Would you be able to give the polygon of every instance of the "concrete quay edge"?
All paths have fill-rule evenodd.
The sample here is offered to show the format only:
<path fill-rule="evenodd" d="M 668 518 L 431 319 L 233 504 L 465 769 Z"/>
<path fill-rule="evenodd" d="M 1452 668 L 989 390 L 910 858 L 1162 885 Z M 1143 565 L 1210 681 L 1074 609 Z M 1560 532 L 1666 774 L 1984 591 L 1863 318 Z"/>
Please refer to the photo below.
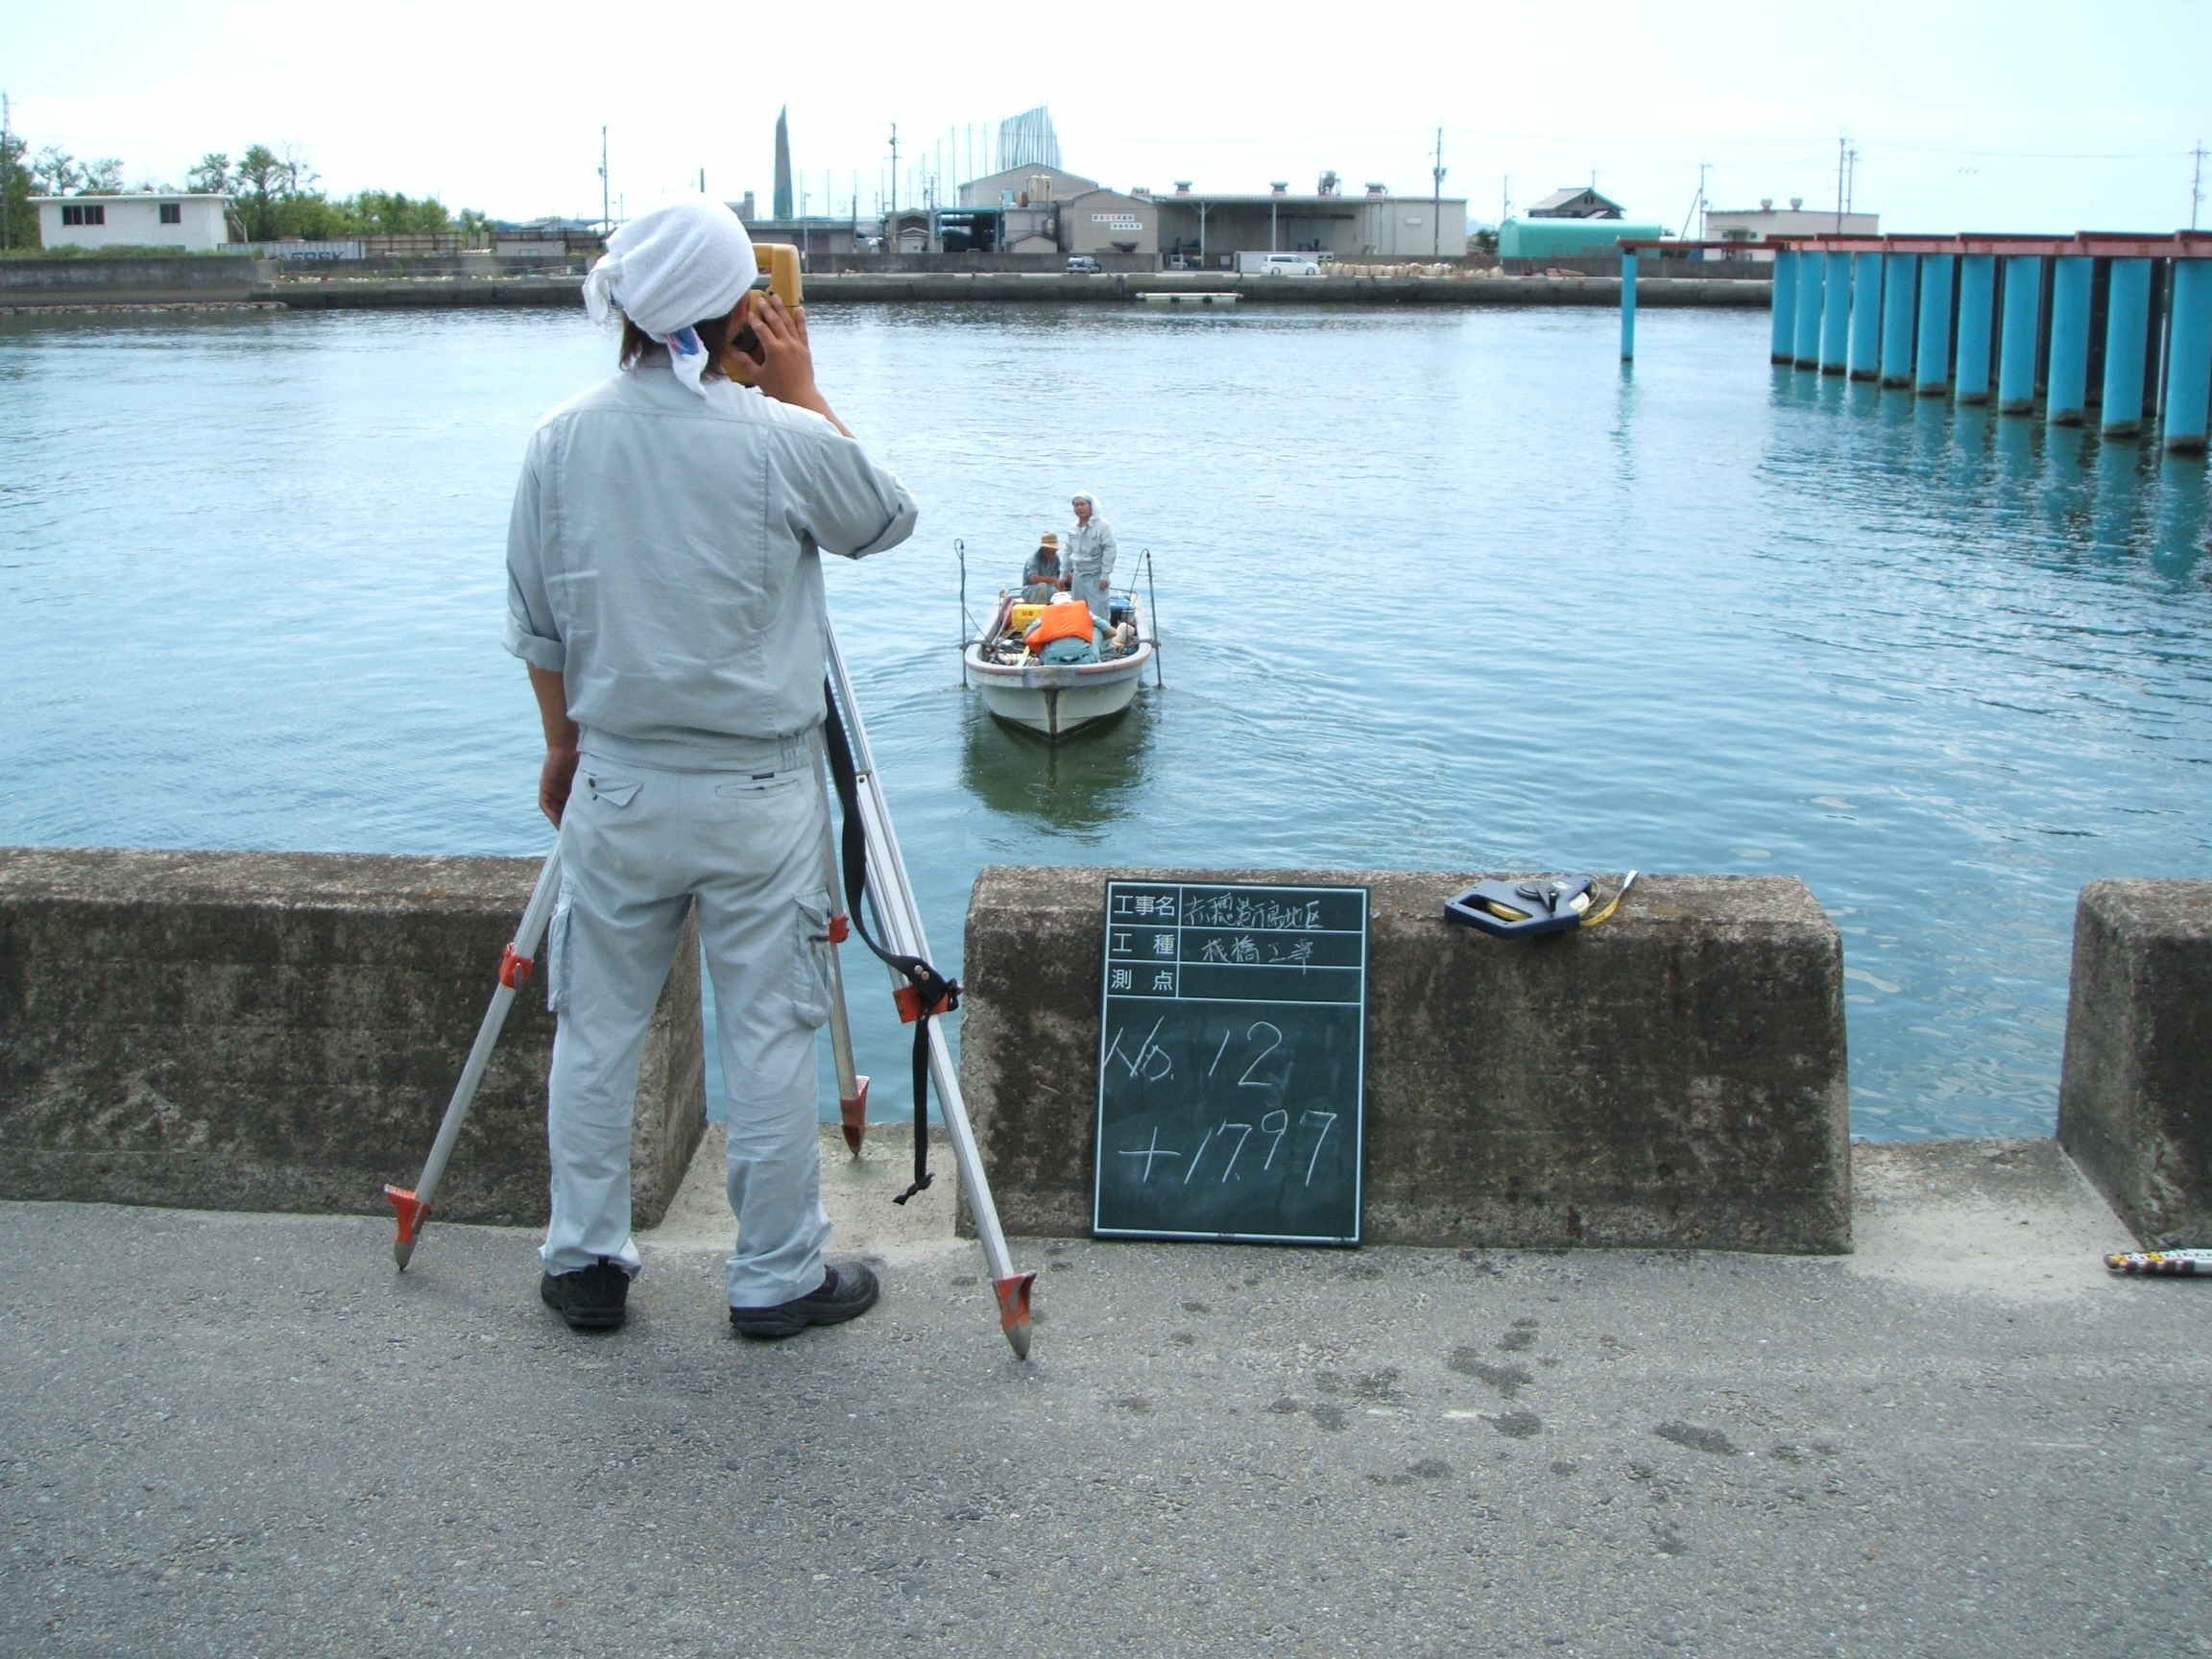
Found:
<path fill-rule="evenodd" d="M 1620 277 L 1518 278 L 1344 277 L 1247 279 L 1227 273 L 1073 276 L 1057 274 L 938 272 L 824 275 L 807 277 L 808 303 L 960 301 L 1122 302 L 1149 294 L 1205 291 L 1235 291 L 1241 301 L 1264 305 L 1359 304 L 1462 307 L 1617 306 L 1622 291 Z M 576 301 L 582 279 L 563 276 L 481 278 L 452 277 L 385 279 L 291 279 L 256 284 L 252 297 L 303 309 L 568 304 Z M 1644 278 L 1636 285 L 1639 306 L 1762 307 L 1769 303 L 1771 283 L 1748 279 Z"/>
<path fill-rule="evenodd" d="M 2212 1286 L 2108 1278 L 2096 1257 L 2126 1234 L 2050 1142 L 1858 1145 L 1856 1255 L 1828 1259 L 1692 1251 L 1297 1250 L 1024 1239 L 1016 1263 L 1041 1269 L 1034 1358 L 1017 1364 L 998 1338 L 976 1248 L 950 1237 L 947 1194 L 931 1192 L 935 1230 L 871 1239 L 860 1213 L 888 1209 L 904 1170 L 889 1135 L 878 1159 L 827 1174 L 845 1238 L 885 1262 L 886 1302 L 861 1322 L 775 1345 L 739 1342 L 720 1317 L 719 1245 L 673 1219 L 648 1236 L 629 1329 L 610 1337 L 570 1334 L 537 1301 L 530 1230 L 434 1225 L 408 1274 L 395 1274 L 376 1220 L 41 1203 L 0 1205 L 0 1310 L 37 1339 L 0 1347 L 1 1648 L 19 1652 L 628 1654 L 787 1653 L 1449 1655 L 1482 1648 L 1590 1659 L 1798 1654 L 2101 1658 L 2200 1651 L 2212 1606 L 2198 1527 L 2212 1482 L 2198 1419 L 2212 1378 Z"/>
<path fill-rule="evenodd" d="M 1127 302 L 1154 293 L 1235 291 L 1242 302 L 1270 306 L 1326 304 L 1465 307 L 1617 306 L 1622 279 L 1607 276 L 1484 278 L 1401 277 L 1241 278 L 1233 273 L 1062 274 L 942 272 L 822 275 L 806 279 L 809 303 L 882 303 L 944 301 Z M 185 287 L 143 283 L 102 290 L 72 284 L 44 289 L 18 286 L 0 293 L 0 311 L 20 315 L 113 307 L 138 309 L 182 304 L 203 308 L 276 305 L 301 310 L 572 306 L 580 302 L 581 277 L 565 276 L 439 276 L 408 277 L 289 277 Z M 1638 306 L 1766 307 L 1772 284 L 1759 279 L 1642 278 L 1637 282 Z"/>
<path fill-rule="evenodd" d="M 1440 902 L 1476 881 L 1474 872 L 986 867 L 976 874 L 965 927 L 961 1079 L 1008 1232 L 1054 1236 L 1087 1228 L 1095 1186 L 1093 1094 L 1066 1080 L 1096 1075 L 1103 1035 L 1097 1004 L 1099 921 L 1105 882 L 1365 887 L 1369 896 L 1363 1099 L 1365 1237 L 1377 1242 L 1431 1245 L 1707 1247 L 1821 1254 L 1850 1246 L 1849 1168 L 1840 938 L 1808 889 L 1794 878 L 1647 873 L 1623 912 L 1599 928 L 1527 942 L 1495 940 L 1444 920 Z"/>

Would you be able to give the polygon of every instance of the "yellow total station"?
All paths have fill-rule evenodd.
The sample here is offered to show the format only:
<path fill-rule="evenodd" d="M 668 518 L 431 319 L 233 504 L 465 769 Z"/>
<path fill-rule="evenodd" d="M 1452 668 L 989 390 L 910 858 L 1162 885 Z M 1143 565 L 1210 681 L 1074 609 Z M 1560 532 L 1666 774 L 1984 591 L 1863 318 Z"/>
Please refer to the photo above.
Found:
<path fill-rule="evenodd" d="M 758 270 L 766 279 L 766 288 L 757 286 L 746 296 L 746 308 L 749 314 L 756 296 L 771 291 L 781 299 L 786 306 L 795 309 L 803 303 L 802 267 L 798 247 L 789 244 L 755 243 L 754 251 Z M 758 363 L 744 350 L 734 348 L 725 354 L 723 372 L 735 383 L 750 386 L 757 383 Z M 741 325 L 735 340 L 748 342 L 750 330 Z"/>

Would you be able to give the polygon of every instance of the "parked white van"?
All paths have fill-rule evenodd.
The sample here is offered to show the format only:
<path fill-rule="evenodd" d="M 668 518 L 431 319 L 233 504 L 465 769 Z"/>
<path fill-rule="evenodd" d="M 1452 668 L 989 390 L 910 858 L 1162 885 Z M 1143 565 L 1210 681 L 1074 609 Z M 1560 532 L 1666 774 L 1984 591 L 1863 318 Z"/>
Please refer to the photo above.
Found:
<path fill-rule="evenodd" d="M 1320 275 L 1320 266 L 1313 254 L 1301 252 L 1239 252 L 1237 256 L 1237 268 L 1239 273 L 1294 276 L 1316 276 Z"/>

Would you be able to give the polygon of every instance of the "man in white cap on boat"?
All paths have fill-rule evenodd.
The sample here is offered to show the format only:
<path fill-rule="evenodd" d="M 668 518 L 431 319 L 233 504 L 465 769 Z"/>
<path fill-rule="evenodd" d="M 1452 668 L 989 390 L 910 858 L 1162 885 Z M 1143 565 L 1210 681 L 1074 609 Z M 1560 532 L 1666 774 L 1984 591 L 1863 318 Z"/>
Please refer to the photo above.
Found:
<path fill-rule="evenodd" d="M 821 1203 L 814 1035 L 828 1016 L 824 812 L 813 744 L 824 711 L 826 610 L 819 555 L 862 557 L 906 541 L 917 519 L 914 500 L 839 421 L 816 385 L 804 315 L 760 289 L 751 238 L 727 205 L 697 195 L 651 210 L 617 230 L 584 284 L 592 317 L 624 322 L 619 373 L 547 414 L 529 443 L 509 530 L 507 649 L 526 661 L 546 738 L 539 805 L 560 830 L 565 878 L 549 939 L 549 1002 L 559 1017 L 548 1093 L 552 1214 L 541 1251 L 541 1297 L 577 1330 L 618 1327 L 640 1258 L 631 1232 L 630 1147 L 639 1051 L 688 914 L 695 914 L 711 981 L 727 1097 L 728 1190 L 738 1232 L 725 1273 L 731 1322 L 741 1334 L 771 1338 L 854 1317 L 876 1302 L 878 1285 L 865 1263 L 826 1262 L 830 1224 Z M 721 366 L 742 352 L 758 390 L 733 384 Z"/>
<path fill-rule="evenodd" d="M 1071 505 L 1076 520 L 1063 559 L 1070 575 L 1070 591 L 1089 605 L 1096 621 L 1103 626 L 1110 621 L 1110 580 L 1117 559 L 1117 547 L 1112 527 L 1099 514 L 1096 497 L 1086 490 L 1071 496 Z"/>

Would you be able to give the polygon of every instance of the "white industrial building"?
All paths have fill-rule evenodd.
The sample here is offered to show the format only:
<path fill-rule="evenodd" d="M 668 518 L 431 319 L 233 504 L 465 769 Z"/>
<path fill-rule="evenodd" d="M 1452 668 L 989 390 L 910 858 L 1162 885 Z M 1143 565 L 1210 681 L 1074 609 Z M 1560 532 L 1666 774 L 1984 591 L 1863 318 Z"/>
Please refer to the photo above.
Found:
<path fill-rule="evenodd" d="M 1758 244 L 1781 235 L 1839 235 L 1871 236 L 1879 234 L 1879 214 L 1804 208 L 1802 198 L 1791 198 L 1787 208 L 1776 208 L 1772 199 L 1762 199 L 1757 209 L 1707 210 L 1703 217 L 1703 237 L 1707 240 Z M 1762 259 L 1771 255 L 1750 255 Z"/>
<path fill-rule="evenodd" d="M 1382 182 L 1368 182 L 1359 194 L 1345 194 L 1334 174 L 1325 174 L 1312 194 L 1293 194 L 1286 182 L 1275 181 L 1266 193 L 1224 194 L 1194 191 L 1188 181 L 1177 181 L 1172 193 L 1150 198 L 1159 212 L 1160 249 L 1209 268 L 1231 266 L 1238 252 L 1307 252 L 1341 259 L 1457 257 L 1466 253 L 1466 199 L 1397 196 Z"/>
<path fill-rule="evenodd" d="M 89 251 L 124 246 L 173 248 L 180 252 L 208 252 L 228 243 L 227 213 L 231 198 L 225 194 L 132 194 L 36 196 L 30 199 L 38 210 L 41 245 L 49 250 L 70 245 Z"/>
<path fill-rule="evenodd" d="M 1137 187 L 1123 193 L 1061 169 L 1042 165 L 1013 168 L 961 185 L 958 213 L 998 216 L 999 247 L 1014 252 L 1167 256 L 1209 268 L 1229 267 L 1238 252 L 1310 252 L 1339 258 L 1455 256 L 1465 253 L 1466 200 L 1395 196 L 1380 181 L 1347 195 L 1334 174 L 1324 174 L 1313 193 L 1292 194 L 1286 182 L 1275 182 L 1266 193 L 1221 194 L 1195 191 L 1188 181 L 1178 181 L 1170 194 Z"/>
<path fill-rule="evenodd" d="M 1035 165 L 1008 169 L 960 185 L 957 207 L 939 211 L 940 225 L 953 236 L 974 235 L 979 217 L 997 220 L 997 248 L 1007 252 L 1116 253 L 1154 256 L 1160 252 L 1157 212 L 1147 195 L 1111 191 L 1095 180 L 1053 167 Z"/>

